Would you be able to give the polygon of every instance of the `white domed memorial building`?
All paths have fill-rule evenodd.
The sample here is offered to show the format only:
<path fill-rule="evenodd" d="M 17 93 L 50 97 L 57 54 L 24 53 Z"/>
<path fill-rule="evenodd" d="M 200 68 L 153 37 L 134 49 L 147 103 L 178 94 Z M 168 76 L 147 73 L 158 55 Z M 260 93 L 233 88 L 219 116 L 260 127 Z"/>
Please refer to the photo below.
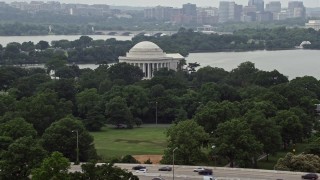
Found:
<path fill-rule="evenodd" d="M 178 65 L 180 61 L 184 59 L 184 57 L 178 53 L 170 54 L 166 54 L 159 46 L 152 42 L 148 41 L 145 41 L 138 43 L 133 47 L 126 54 L 126 56 L 120 56 L 119 59 L 119 63 L 124 62 L 132 65 L 137 66 L 143 71 L 144 75 L 144 79 L 151 79 L 153 76 L 153 72 L 154 72 L 161 68 L 166 68 L 171 69 L 177 71 Z"/>

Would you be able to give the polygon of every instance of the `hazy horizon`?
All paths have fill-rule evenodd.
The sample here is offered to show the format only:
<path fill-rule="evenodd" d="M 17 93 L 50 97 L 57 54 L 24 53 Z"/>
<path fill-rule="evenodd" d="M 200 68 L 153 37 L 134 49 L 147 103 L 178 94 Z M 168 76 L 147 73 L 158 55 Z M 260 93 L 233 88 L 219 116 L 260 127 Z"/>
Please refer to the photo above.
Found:
<path fill-rule="evenodd" d="M 159 5 L 163 6 L 178 7 L 182 7 L 182 4 L 190 3 L 197 4 L 197 6 L 202 7 L 207 7 L 209 6 L 214 7 L 218 7 L 219 5 L 219 1 L 221 0 L 200 0 L 202 1 L 196 0 L 159 0 L 156 2 L 149 0 L 90 0 L 89 2 L 86 0 L 61 0 L 58 2 L 63 3 L 71 3 L 92 4 L 105 4 L 115 6 L 125 6 L 146 7 L 153 7 Z M 320 0 L 303 0 L 304 5 L 307 7 L 320 7 Z M 223 0 L 226 1 L 233 1 L 237 3 L 237 4 L 246 5 L 248 2 L 248 0 Z M 4 0 L 4 2 L 10 3 L 15 1 L 22 2 L 29 2 L 32 0 Z M 291 0 L 280 0 L 282 4 L 282 7 L 287 7 L 289 1 L 293 1 Z M 278 1 L 276 0 L 265 0 L 265 4 L 271 1 Z M 47 2 L 47 0 L 42 1 Z"/>

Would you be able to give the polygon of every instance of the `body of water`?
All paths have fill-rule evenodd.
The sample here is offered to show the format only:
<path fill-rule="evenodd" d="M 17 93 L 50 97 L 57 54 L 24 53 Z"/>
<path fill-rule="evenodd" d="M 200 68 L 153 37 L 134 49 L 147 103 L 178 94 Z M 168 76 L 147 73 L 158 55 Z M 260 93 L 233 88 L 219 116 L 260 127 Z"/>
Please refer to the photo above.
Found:
<path fill-rule="evenodd" d="M 310 50 L 297 49 L 293 50 L 264 51 L 233 52 L 221 52 L 199 53 L 190 53 L 188 57 L 186 57 L 187 63 L 194 62 L 200 63 L 200 67 L 203 67 L 207 66 L 223 68 L 227 71 L 230 71 L 235 68 L 241 63 L 247 61 L 254 62 L 257 69 L 268 71 L 276 70 L 292 79 L 296 77 L 301 77 L 306 75 L 315 77 L 320 80 L 320 50 Z M 0 36 L 0 43 L 4 46 L 11 42 L 17 42 L 21 43 L 30 41 L 36 44 L 41 40 L 51 43 L 51 41 L 65 39 L 71 41 L 78 39 L 82 36 L 80 35 L 49 35 L 45 36 Z M 132 36 L 92 35 L 88 35 L 95 40 L 101 39 L 104 40 L 114 38 L 118 40 L 131 40 Z M 99 65 L 91 64 L 80 64 L 80 68 L 95 68 Z"/>
<path fill-rule="evenodd" d="M 16 42 L 20 43 L 32 41 L 35 45 L 36 44 L 41 40 L 46 41 L 50 43 L 53 41 L 62 40 L 66 40 L 73 41 L 80 38 L 82 36 L 80 35 L 47 35 L 45 36 L 0 36 L 0 44 L 5 47 L 8 43 L 12 42 Z M 131 40 L 132 38 L 132 36 L 122 36 L 114 35 L 116 36 L 108 35 L 87 35 L 90 37 L 94 40 L 100 40 L 100 39 L 104 40 L 112 38 L 114 38 L 118 40 Z"/>
<path fill-rule="evenodd" d="M 225 69 L 226 71 L 230 71 L 235 68 L 241 63 L 247 61 L 253 62 L 256 68 L 266 71 L 271 71 L 275 69 L 286 76 L 290 79 L 293 79 L 297 77 L 308 76 L 312 76 L 320 80 L 320 50 L 280 50 L 278 51 L 260 51 L 238 52 L 227 52 L 205 53 L 190 53 L 186 59 L 187 63 L 191 63 L 196 62 L 200 63 L 200 67 L 210 66 L 213 67 L 217 67 Z"/>
<path fill-rule="evenodd" d="M 260 51 L 238 52 L 227 52 L 205 53 L 190 53 L 186 59 L 188 63 L 192 63 L 196 62 L 200 64 L 199 68 L 207 66 L 223 68 L 227 71 L 231 71 L 232 69 L 237 68 L 238 65 L 243 62 L 249 61 L 254 63 L 256 68 L 266 71 L 278 70 L 278 71 L 286 76 L 290 79 L 293 79 L 297 77 L 312 76 L 320 80 L 320 50 L 280 50 L 278 51 Z M 79 64 L 80 69 L 86 68 L 95 69 L 100 65 L 94 64 Z M 42 64 L 40 67 L 44 67 Z"/>

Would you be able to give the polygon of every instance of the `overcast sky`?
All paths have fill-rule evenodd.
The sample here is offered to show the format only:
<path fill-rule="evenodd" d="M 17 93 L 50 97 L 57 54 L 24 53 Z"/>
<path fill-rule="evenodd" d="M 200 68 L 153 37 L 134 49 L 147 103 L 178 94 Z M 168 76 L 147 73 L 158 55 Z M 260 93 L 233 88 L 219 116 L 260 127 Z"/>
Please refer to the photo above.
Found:
<path fill-rule="evenodd" d="M 144 6 L 142 7 L 149 6 L 158 6 L 156 5 L 175 7 L 182 7 L 182 4 L 189 3 L 193 3 L 198 5 L 196 6 L 205 6 L 205 7 L 209 6 L 218 7 L 219 3 L 220 0 L 61 0 L 58 2 L 65 3 L 72 3 L 93 4 L 105 4 L 119 6 L 119 5 L 124 6 L 122 5 L 131 6 L 137 6 L 139 7 Z M 305 6 L 308 7 L 320 7 L 320 0 L 301 0 L 299 1 L 303 1 Z M 234 1 L 238 4 L 246 5 L 248 2 L 248 0 L 232 0 Z M 283 7 L 287 7 L 288 1 L 291 1 L 289 0 L 279 0 L 283 3 L 282 4 Z M 4 0 L 4 1 L 9 3 L 15 1 L 22 1 L 20 0 Z M 276 0 L 265 0 L 265 4 L 271 1 L 278 1 Z M 24 0 L 28 2 L 31 0 Z M 229 1 L 233 1 L 231 0 L 226 0 Z M 46 0 L 42 0 L 45 1 L 46 3 Z"/>

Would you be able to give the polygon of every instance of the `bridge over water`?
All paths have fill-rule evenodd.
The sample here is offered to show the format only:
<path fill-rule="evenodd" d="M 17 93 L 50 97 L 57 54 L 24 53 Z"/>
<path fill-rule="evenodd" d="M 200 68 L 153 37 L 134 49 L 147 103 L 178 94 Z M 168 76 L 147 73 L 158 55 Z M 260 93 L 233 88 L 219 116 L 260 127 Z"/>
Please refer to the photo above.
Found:
<path fill-rule="evenodd" d="M 177 33 L 177 31 L 142 31 L 144 30 L 140 31 L 130 31 L 126 30 L 126 31 L 119 30 L 111 31 L 112 30 L 108 31 L 101 31 L 97 30 L 96 32 L 95 30 L 95 34 L 108 35 L 118 35 L 131 36 L 135 36 L 139 34 L 143 34 L 152 36 L 158 34 L 162 34 L 171 35 Z"/>

